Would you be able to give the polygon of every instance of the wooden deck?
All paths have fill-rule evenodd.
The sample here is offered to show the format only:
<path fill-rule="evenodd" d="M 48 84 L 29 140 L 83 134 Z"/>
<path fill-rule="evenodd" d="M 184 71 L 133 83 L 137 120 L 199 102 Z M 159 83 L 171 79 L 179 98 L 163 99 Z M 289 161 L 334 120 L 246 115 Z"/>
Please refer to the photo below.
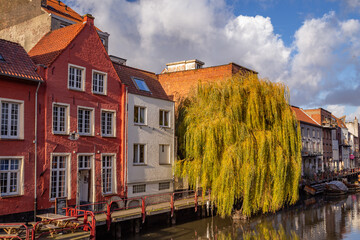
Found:
<path fill-rule="evenodd" d="M 119 222 L 134 219 L 138 219 L 142 217 L 142 211 L 141 207 L 135 207 L 137 208 L 126 209 L 114 211 L 111 214 L 111 222 Z M 164 203 L 159 203 L 146 206 L 145 212 L 147 216 L 151 216 L 159 214 L 167 213 L 171 213 L 171 206 L 170 202 L 162 202 Z M 192 198 L 188 198 L 174 201 L 174 211 L 186 209 L 195 207 L 195 202 L 194 197 L 190 197 Z M 99 214 L 95 214 L 96 224 L 97 226 L 106 224 L 107 215 L 104 213 Z M 209 199 L 208 195 L 203 200 L 201 196 L 197 198 L 198 206 L 204 205 Z M 83 221 L 83 218 L 79 218 L 79 221 Z"/>

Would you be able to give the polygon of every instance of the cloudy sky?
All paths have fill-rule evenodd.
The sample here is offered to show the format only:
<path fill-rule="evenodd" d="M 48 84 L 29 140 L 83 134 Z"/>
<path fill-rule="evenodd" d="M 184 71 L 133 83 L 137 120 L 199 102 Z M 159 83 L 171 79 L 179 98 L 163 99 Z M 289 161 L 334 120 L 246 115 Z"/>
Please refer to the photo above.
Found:
<path fill-rule="evenodd" d="M 166 63 L 197 58 L 205 63 L 205 67 L 233 62 L 258 71 L 261 77 L 283 82 L 289 86 L 291 93 L 291 104 L 305 108 L 322 107 L 331 111 L 337 116 L 347 115 L 347 120 L 360 116 L 360 0 L 213 0 L 65 0 L 64 2 L 81 14 L 90 13 L 94 15 L 96 26 L 110 34 L 110 54 L 128 59 L 128 65 L 160 73 Z"/>

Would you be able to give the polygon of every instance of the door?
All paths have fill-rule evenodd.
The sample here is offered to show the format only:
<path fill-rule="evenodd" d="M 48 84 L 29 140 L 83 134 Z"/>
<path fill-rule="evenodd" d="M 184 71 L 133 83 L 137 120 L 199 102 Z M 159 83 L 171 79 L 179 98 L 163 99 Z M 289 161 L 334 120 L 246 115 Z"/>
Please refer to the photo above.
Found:
<path fill-rule="evenodd" d="M 80 197 L 79 195 L 80 203 L 88 203 L 89 201 L 89 193 L 90 179 L 90 175 L 89 170 L 82 170 L 80 171 L 79 172 L 79 191 Z"/>

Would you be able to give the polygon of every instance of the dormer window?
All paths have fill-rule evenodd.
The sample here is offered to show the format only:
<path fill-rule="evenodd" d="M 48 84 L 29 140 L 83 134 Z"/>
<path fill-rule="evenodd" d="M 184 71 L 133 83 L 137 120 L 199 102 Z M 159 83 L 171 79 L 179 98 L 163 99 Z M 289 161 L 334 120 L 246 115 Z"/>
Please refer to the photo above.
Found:
<path fill-rule="evenodd" d="M 146 83 L 143 79 L 135 78 L 132 79 L 134 80 L 136 87 L 140 90 L 150 92 L 151 92 Z"/>
<path fill-rule="evenodd" d="M 105 39 L 101 38 L 100 39 L 101 41 L 104 46 L 105 46 L 105 42 L 106 43 Z"/>
<path fill-rule="evenodd" d="M 0 54 L 0 61 L 5 61 L 4 57 Z"/>

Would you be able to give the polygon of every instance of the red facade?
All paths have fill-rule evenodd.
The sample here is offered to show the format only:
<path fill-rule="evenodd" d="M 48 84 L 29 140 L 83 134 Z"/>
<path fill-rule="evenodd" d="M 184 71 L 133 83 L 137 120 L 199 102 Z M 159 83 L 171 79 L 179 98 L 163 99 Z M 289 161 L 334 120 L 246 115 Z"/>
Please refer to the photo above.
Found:
<path fill-rule="evenodd" d="M 124 181 L 125 123 L 125 88 L 118 76 L 94 26 L 92 17 L 87 16 L 82 23 L 56 30 L 45 35 L 29 53 L 33 60 L 38 66 L 38 71 L 45 83 L 40 85 L 37 109 L 38 142 L 37 155 L 37 210 L 49 209 L 54 207 L 56 198 L 66 198 L 68 205 L 106 201 L 110 199 L 117 199 L 125 194 Z M 4 81 L 0 78 L 0 98 L 16 99 L 23 102 L 24 116 L 24 139 L 18 140 L 0 140 L 0 156 L 22 156 L 22 164 L 21 175 L 24 186 L 17 196 L 0 198 L 0 215 L 34 211 L 34 189 L 35 147 L 33 142 L 35 130 L 35 104 L 34 95 L 38 84 L 30 83 Z"/>
<path fill-rule="evenodd" d="M 34 175 L 35 145 L 33 141 L 35 140 L 35 99 L 37 86 L 42 83 L 42 79 L 38 75 L 35 70 L 35 65 L 22 47 L 16 43 L 0 40 L 0 133 L 0 215 L 5 215 L 34 210 Z"/>

